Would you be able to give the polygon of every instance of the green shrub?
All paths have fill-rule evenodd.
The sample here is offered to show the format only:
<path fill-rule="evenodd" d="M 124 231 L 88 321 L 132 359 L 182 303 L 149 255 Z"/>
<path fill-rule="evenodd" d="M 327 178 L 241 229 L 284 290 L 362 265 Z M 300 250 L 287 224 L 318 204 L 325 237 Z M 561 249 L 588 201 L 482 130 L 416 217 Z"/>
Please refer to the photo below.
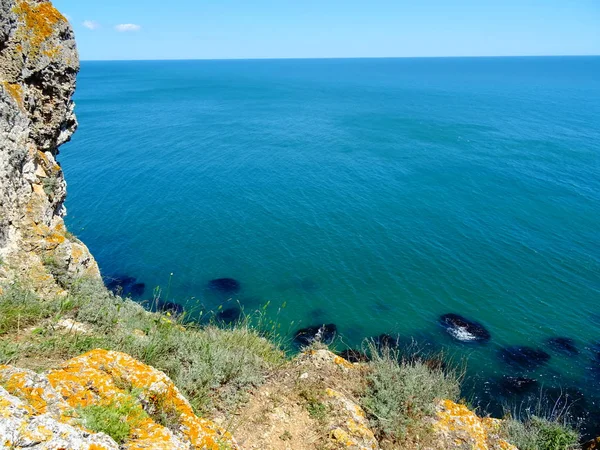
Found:
<path fill-rule="evenodd" d="M 578 448 L 578 444 L 580 437 L 578 432 L 566 423 L 558 419 L 548 419 L 533 415 L 521 421 L 510 418 L 504 421 L 501 432 L 507 441 L 516 446 L 521 450 L 566 450 Z"/>
<path fill-rule="evenodd" d="M 460 392 L 460 379 L 454 371 L 445 371 L 440 367 L 433 367 L 425 361 L 414 359 L 410 360 L 401 358 L 398 352 L 389 348 L 379 349 L 371 344 L 369 349 L 372 356 L 370 366 L 371 370 L 367 377 L 368 385 L 361 402 L 370 416 L 372 425 L 381 437 L 394 442 L 401 442 L 409 436 L 417 436 L 427 431 L 426 418 L 435 414 L 437 402 L 442 399 L 458 400 Z"/>
<path fill-rule="evenodd" d="M 13 362 L 16 352 L 20 358 L 67 359 L 95 348 L 122 351 L 166 373 L 184 394 L 198 413 L 206 413 L 215 406 L 230 408 L 242 399 L 249 388 L 262 383 L 267 372 L 285 361 L 285 355 L 275 342 L 262 336 L 262 331 L 251 325 L 250 320 L 242 320 L 233 327 L 224 329 L 213 325 L 203 326 L 181 322 L 180 318 L 147 311 L 140 304 L 113 295 L 97 280 L 80 279 L 71 285 L 67 297 L 43 302 L 22 290 L 12 297 L 0 296 L 0 314 L 3 306 L 12 314 L 0 315 L 0 330 L 13 328 L 26 323 L 32 325 L 46 318 L 50 321 L 67 316 L 91 325 L 91 334 L 69 333 L 45 323 L 33 338 L 21 343 L 17 351 L 13 347 L 0 348 L 0 358 Z"/>
<path fill-rule="evenodd" d="M 52 199 L 55 191 L 58 186 L 58 178 L 55 176 L 49 176 L 51 177 L 44 178 L 42 183 L 44 192 Z"/>
<path fill-rule="evenodd" d="M 120 444 L 124 443 L 130 435 L 132 430 L 140 424 L 147 415 L 142 408 L 135 400 L 131 394 L 124 396 L 119 400 L 106 405 L 90 405 L 76 409 L 76 413 L 82 426 L 96 433 L 101 432 L 106 434 Z"/>

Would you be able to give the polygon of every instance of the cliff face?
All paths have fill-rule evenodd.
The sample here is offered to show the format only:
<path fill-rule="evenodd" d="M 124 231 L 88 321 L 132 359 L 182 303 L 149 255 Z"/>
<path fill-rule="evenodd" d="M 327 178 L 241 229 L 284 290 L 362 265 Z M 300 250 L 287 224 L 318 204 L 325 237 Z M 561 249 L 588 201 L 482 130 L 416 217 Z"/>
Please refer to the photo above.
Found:
<path fill-rule="evenodd" d="M 83 275 L 99 277 L 98 266 L 85 245 L 67 232 L 64 226 L 66 186 L 62 170 L 56 159 L 60 145 L 68 141 L 77 127 L 72 99 L 79 63 L 73 32 L 68 22 L 49 2 L 41 0 L 0 0 L 0 280 L 15 278 L 29 280 L 36 289 L 43 293 L 57 293 L 75 277 Z"/>

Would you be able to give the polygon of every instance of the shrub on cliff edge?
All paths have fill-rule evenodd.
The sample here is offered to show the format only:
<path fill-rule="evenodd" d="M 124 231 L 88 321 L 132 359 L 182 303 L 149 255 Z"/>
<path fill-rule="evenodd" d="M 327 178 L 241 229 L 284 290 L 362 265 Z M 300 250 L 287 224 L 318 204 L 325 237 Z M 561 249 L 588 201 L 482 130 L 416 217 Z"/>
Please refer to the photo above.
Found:
<path fill-rule="evenodd" d="M 397 350 L 388 348 L 379 349 L 371 343 L 369 349 L 372 356 L 371 371 L 367 376 L 368 386 L 361 402 L 369 414 L 373 426 L 382 438 L 395 444 L 406 443 L 407 439 L 416 440 L 423 440 L 429 432 L 429 426 L 426 419 L 435 415 L 437 402 L 442 399 L 458 400 L 460 392 L 460 377 L 452 371 L 446 371 L 439 367 L 433 367 L 425 361 L 414 359 L 410 360 L 402 358 Z"/>
<path fill-rule="evenodd" d="M 567 424 L 559 419 L 548 419 L 533 415 L 521 421 L 509 418 L 504 421 L 501 430 L 507 441 L 516 446 L 521 450 L 567 450 L 579 448 L 579 441 L 580 437 L 578 432 Z"/>

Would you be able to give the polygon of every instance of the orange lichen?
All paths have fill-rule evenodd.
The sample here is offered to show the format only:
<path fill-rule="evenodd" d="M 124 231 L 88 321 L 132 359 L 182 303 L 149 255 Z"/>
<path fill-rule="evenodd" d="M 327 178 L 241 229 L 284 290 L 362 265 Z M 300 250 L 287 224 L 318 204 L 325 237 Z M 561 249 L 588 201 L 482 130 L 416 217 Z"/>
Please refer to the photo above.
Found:
<path fill-rule="evenodd" d="M 341 357 L 336 355 L 334 358 L 334 363 L 339 366 L 346 367 L 344 368 L 352 369 L 354 366 L 350 362 L 345 359 Z"/>
<path fill-rule="evenodd" d="M 5 91 L 14 99 L 17 104 L 21 107 L 23 106 L 23 93 L 21 85 L 14 83 L 10 83 L 6 81 L 2 81 L 2 85 Z"/>
<path fill-rule="evenodd" d="M 40 387 L 33 386 L 28 381 L 25 373 L 19 372 L 13 374 L 3 381 L 3 386 L 10 394 L 20 398 L 26 402 L 31 408 L 33 414 L 44 414 L 47 409 L 47 403 L 43 397 L 44 390 Z"/>
<path fill-rule="evenodd" d="M 37 158 L 44 171 L 49 175 L 56 175 L 56 173 L 62 171 L 62 169 L 58 163 L 52 158 L 49 158 L 47 154 L 42 151 L 37 150 Z"/>
<path fill-rule="evenodd" d="M 22 0 L 13 8 L 13 12 L 17 15 L 20 25 L 17 31 L 19 37 L 29 43 L 31 52 L 33 56 L 37 55 L 41 46 L 55 31 L 55 25 L 60 22 L 66 22 L 65 17 L 53 7 L 49 1 L 31 5 L 28 1 Z"/>
<path fill-rule="evenodd" d="M 69 405 L 75 408 L 106 402 L 113 402 L 127 393 L 119 386 L 125 386 L 133 390 L 140 390 L 145 399 L 154 409 L 169 410 L 179 423 L 178 428 L 195 449 L 219 449 L 218 440 L 233 442 L 230 435 L 209 421 L 197 417 L 189 404 L 165 374 L 142 363 L 123 353 L 98 349 L 87 353 L 69 361 L 59 370 L 52 371 L 47 375 L 51 385 L 59 392 Z M 126 447 L 131 450 L 146 448 L 151 444 L 152 448 L 168 448 L 172 433 L 148 418 L 137 424 Z"/>
<path fill-rule="evenodd" d="M 469 442 L 473 450 L 487 450 L 494 446 L 489 444 L 493 439 L 497 445 L 506 450 L 515 450 L 515 447 L 499 438 L 496 435 L 501 423 L 500 419 L 486 418 L 480 418 L 474 412 L 470 410 L 464 405 L 458 404 L 450 400 L 443 400 L 440 405 L 435 426 L 436 430 L 441 433 L 451 435 L 457 441 L 457 445 Z"/>
<path fill-rule="evenodd" d="M 61 50 L 61 47 L 57 45 L 50 49 L 45 50 L 43 53 L 50 58 L 53 59 L 60 54 Z"/>
<path fill-rule="evenodd" d="M 88 450 L 107 450 L 107 447 L 97 444 L 93 443 L 89 445 Z"/>

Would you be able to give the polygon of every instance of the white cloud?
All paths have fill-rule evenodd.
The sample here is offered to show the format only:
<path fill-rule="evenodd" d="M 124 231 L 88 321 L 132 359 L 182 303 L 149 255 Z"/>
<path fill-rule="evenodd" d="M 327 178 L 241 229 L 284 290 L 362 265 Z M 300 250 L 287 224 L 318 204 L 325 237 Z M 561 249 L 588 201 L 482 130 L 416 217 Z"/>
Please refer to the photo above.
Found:
<path fill-rule="evenodd" d="M 100 24 L 94 21 L 90 20 L 86 20 L 83 22 L 83 26 L 88 29 L 93 30 L 100 28 Z"/>
<path fill-rule="evenodd" d="M 115 30 L 116 30 L 120 32 L 134 32 L 142 30 L 140 25 L 128 23 L 129 24 L 119 24 L 115 26 Z"/>

